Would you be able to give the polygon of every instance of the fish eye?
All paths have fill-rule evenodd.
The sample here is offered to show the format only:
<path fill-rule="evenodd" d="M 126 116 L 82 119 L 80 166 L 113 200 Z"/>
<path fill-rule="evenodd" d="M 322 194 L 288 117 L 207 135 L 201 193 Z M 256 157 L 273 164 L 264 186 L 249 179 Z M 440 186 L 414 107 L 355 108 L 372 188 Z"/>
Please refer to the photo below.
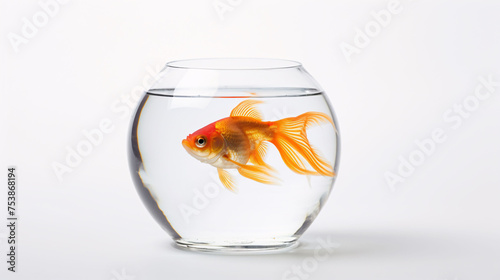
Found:
<path fill-rule="evenodd" d="M 201 136 L 197 138 L 195 142 L 196 146 L 200 148 L 204 147 L 206 144 L 206 138 L 203 136 Z"/>

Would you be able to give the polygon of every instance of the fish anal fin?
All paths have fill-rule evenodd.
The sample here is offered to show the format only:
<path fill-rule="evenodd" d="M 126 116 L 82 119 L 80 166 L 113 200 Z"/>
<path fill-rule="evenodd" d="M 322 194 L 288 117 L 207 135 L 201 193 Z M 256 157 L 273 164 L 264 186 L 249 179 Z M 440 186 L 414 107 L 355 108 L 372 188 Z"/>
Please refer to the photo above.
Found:
<path fill-rule="evenodd" d="M 269 165 L 264 162 L 264 159 L 267 153 L 268 147 L 268 143 L 264 142 L 260 142 L 256 147 L 254 151 L 251 155 L 249 161 L 250 159 L 250 162 L 256 165 L 262 165 L 272 169 Z"/>
<path fill-rule="evenodd" d="M 236 192 L 236 190 L 233 178 L 231 176 L 227 171 L 221 168 L 217 168 L 218 173 L 220 181 L 221 181 L 224 186 L 225 187 L 229 190 L 235 192 Z"/>
<path fill-rule="evenodd" d="M 229 161 L 235 164 L 239 167 L 238 170 L 241 175 L 249 179 L 265 184 L 276 184 L 276 185 L 280 183 L 278 178 L 272 174 L 273 170 L 265 166 L 259 165 L 247 165 L 236 162 L 228 158 L 225 158 Z"/>
<path fill-rule="evenodd" d="M 269 184 L 278 185 L 279 183 L 279 179 L 272 175 L 272 174 L 270 169 L 266 167 L 262 166 L 254 165 L 244 165 L 238 169 L 239 173 L 243 176 L 249 179 L 265 184 Z"/>
<path fill-rule="evenodd" d="M 262 116 L 261 114 L 255 107 L 256 104 L 262 103 L 262 101 L 248 99 L 239 103 L 231 112 L 230 116 L 233 117 L 249 117 L 254 118 L 260 120 L 262 120 Z"/>

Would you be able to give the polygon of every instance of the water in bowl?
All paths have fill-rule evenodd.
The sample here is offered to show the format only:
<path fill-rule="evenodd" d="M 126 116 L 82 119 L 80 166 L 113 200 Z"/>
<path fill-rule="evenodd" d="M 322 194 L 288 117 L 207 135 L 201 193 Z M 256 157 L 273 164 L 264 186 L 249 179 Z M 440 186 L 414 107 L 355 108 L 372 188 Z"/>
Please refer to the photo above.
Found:
<path fill-rule="evenodd" d="M 312 111 L 325 113 L 335 120 L 330 107 L 323 93 L 306 89 L 283 89 L 217 89 L 217 94 L 202 91 L 198 94 L 191 92 L 185 95 L 171 90 L 151 90 L 145 94 L 139 106 L 131 127 L 130 158 L 132 173 L 138 191 L 148 209 L 155 218 L 180 246 L 205 250 L 230 249 L 277 249 L 292 246 L 315 218 L 330 193 L 335 177 L 302 175 L 294 172 L 285 165 L 278 150 L 271 144 L 264 161 L 276 170 L 281 183 L 277 185 L 263 184 L 241 176 L 236 169 L 227 169 L 235 180 L 236 191 L 230 191 L 220 182 L 216 168 L 193 157 L 184 149 L 181 143 L 186 136 L 214 121 L 228 117 L 232 109 L 242 101 L 250 98 L 263 101 L 255 107 L 261 112 L 264 121 L 274 121 Z M 334 126 L 327 122 L 307 129 L 307 137 L 314 148 L 336 171 L 338 160 L 338 134 Z"/>

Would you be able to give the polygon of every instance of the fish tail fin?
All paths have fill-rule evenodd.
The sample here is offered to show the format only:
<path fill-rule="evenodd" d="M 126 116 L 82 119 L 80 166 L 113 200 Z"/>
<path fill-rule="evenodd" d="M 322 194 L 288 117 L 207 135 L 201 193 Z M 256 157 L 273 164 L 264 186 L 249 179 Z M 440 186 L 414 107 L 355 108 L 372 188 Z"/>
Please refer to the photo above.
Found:
<path fill-rule="evenodd" d="M 274 138 L 270 142 L 274 144 L 278 150 L 285 164 L 293 171 L 299 174 L 312 175 L 335 176 L 332 166 L 318 154 L 310 144 L 307 137 L 306 130 L 308 127 L 325 122 L 329 122 L 334 125 L 332 120 L 327 114 L 316 112 L 308 112 L 295 117 L 287 118 L 274 122 L 275 128 Z M 315 171 L 308 170 L 304 161 L 305 160 Z"/>

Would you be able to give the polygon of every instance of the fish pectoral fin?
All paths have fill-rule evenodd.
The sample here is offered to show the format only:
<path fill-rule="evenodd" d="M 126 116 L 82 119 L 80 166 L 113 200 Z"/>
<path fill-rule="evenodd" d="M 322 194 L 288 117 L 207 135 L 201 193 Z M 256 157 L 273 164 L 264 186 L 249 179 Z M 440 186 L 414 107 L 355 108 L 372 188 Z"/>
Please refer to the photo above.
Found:
<path fill-rule="evenodd" d="M 262 120 L 262 116 L 260 112 L 253 106 L 260 103 L 262 103 L 262 101 L 247 99 L 238 104 L 231 112 L 230 117 L 238 117 L 236 116 L 245 117 L 249 117 L 254 118 L 260 120 Z"/>
<path fill-rule="evenodd" d="M 236 190 L 233 178 L 232 177 L 227 171 L 221 168 L 217 168 L 218 173 L 220 181 L 221 181 L 224 186 L 225 187 L 229 190 L 235 192 L 236 192 Z"/>
<path fill-rule="evenodd" d="M 239 167 L 238 170 L 241 175 L 249 179 L 265 184 L 273 184 L 277 185 L 281 182 L 277 177 L 273 175 L 273 170 L 265 166 L 257 165 L 245 165 L 234 161 L 228 158 L 225 158 L 229 161 L 235 164 Z"/>

